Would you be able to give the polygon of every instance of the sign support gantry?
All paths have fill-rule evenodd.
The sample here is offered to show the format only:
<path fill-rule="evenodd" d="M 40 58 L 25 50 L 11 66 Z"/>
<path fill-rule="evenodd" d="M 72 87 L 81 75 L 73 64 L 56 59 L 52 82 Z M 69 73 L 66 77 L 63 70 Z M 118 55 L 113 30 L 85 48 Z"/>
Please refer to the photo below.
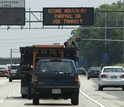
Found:
<path fill-rule="evenodd" d="M 118 29 L 123 29 L 123 13 L 124 11 L 95 11 L 94 14 L 94 25 L 79 25 L 84 29 L 111 29 L 117 28 Z M 25 12 L 25 25 L 21 25 L 15 26 L 11 25 L 3 26 L 1 24 L 0 29 L 8 29 L 6 30 L 13 29 L 30 29 L 28 30 L 35 29 L 76 29 L 80 26 L 78 25 L 71 26 L 59 25 L 51 25 L 49 26 L 43 25 L 43 11 L 32 11 L 30 7 L 27 12 L 27 9 Z M 99 26 L 95 24 L 98 23 L 100 24 L 98 25 L 105 25 L 100 23 L 106 23 L 107 26 L 106 27 L 104 26 Z M 105 19 L 106 16 L 106 21 Z M 110 24 L 111 23 L 113 24 Z"/>

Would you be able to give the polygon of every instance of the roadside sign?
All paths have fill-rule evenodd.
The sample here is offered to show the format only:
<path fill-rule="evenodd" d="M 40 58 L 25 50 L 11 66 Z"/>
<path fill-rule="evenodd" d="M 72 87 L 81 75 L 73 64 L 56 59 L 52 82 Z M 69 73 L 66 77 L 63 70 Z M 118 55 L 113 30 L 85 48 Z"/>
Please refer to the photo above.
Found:
<path fill-rule="evenodd" d="M 109 55 L 107 54 L 103 54 L 102 57 L 102 61 L 109 61 Z"/>
<path fill-rule="evenodd" d="M 53 43 L 53 45 L 60 45 L 60 43 Z"/>
<path fill-rule="evenodd" d="M 13 8 L 17 7 L 15 8 L 19 7 L 23 7 L 24 9 L 25 5 L 25 0 L 0 0 L 0 8 Z"/>
<path fill-rule="evenodd" d="M 44 7 L 43 10 L 43 25 L 93 25 L 94 23 L 94 7 Z"/>
<path fill-rule="evenodd" d="M 80 66 L 84 65 L 84 60 L 82 59 L 78 61 L 78 66 Z"/>
<path fill-rule="evenodd" d="M 0 25 L 25 25 L 25 0 L 0 0 Z"/>

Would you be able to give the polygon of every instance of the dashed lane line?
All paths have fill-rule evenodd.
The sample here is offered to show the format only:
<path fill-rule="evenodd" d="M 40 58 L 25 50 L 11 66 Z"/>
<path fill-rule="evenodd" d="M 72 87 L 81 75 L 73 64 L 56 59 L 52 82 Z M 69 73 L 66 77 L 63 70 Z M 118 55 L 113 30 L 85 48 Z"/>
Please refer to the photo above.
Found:
<path fill-rule="evenodd" d="M 101 107 L 107 107 L 105 106 L 99 102 L 93 99 L 87 95 L 81 90 L 80 89 L 81 94 L 85 96 L 87 98 L 95 103 Z"/>
<path fill-rule="evenodd" d="M 0 103 L 2 103 L 6 100 L 0 100 Z"/>

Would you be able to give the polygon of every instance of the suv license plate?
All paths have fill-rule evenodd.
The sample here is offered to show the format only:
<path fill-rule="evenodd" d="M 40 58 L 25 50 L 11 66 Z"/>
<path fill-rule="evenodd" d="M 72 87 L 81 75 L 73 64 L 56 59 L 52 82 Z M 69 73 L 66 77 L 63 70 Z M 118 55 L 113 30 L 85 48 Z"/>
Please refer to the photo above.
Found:
<path fill-rule="evenodd" d="M 52 94 L 60 94 L 61 93 L 61 89 L 52 89 Z"/>

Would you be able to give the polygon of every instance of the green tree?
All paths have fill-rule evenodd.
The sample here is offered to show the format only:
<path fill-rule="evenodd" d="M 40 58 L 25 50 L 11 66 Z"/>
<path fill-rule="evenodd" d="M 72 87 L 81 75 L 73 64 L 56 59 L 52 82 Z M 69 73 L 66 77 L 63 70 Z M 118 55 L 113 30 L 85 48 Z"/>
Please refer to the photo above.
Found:
<path fill-rule="evenodd" d="M 112 65 L 118 63 L 122 63 L 123 61 L 123 42 L 117 41 L 115 41 L 114 40 L 119 40 L 123 40 L 123 29 L 119 29 L 118 27 L 123 27 L 123 22 L 122 24 L 123 18 L 123 12 L 121 12 L 123 9 L 123 3 L 120 1 L 116 2 L 118 3 L 112 3 L 111 5 L 105 4 L 100 5 L 98 8 L 95 8 L 95 19 L 102 19 L 102 21 L 96 20 L 93 26 L 81 26 L 75 30 L 72 31 L 72 35 L 71 40 L 75 41 L 77 46 L 78 46 L 80 52 L 83 56 L 84 62 L 84 67 L 88 68 L 91 66 L 104 66 L 105 62 L 103 61 L 102 60 L 102 54 L 106 54 L 105 53 L 109 54 L 109 62 L 108 60 L 106 64 L 108 65 Z M 105 39 L 105 30 L 106 30 L 106 36 L 107 40 L 112 40 L 112 41 L 106 41 L 106 43 L 105 45 L 105 41 L 103 39 Z M 81 38 L 81 41 L 78 43 L 77 44 L 76 39 L 77 37 Z M 116 21 L 117 17 L 119 19 L 118 24 Z M 117 25 L 117 28 L 109 28 L 112 27 L 116 27 Z M 100 39 L 98 41 L 93 39 Z M 105 25 L 106 25 L 106 29 L 105 29 Z M 101 40 L 103 40 L 104 41 L 100 41 Z M 104 28 L 99 28 L 102 27 Z"/>

